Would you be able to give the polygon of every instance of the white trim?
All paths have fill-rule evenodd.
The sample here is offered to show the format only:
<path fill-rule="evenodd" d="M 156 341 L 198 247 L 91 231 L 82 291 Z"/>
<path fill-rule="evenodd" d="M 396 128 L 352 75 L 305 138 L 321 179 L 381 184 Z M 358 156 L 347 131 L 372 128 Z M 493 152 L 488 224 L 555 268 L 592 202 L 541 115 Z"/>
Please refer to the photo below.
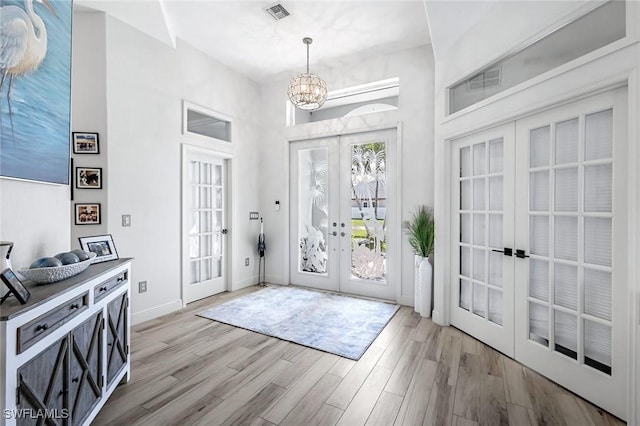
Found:
<path fill-rule="evenodd" d="M 168 314 L 180 310 L 184 308 L 182 299 L 178 299 L 173 301 L 131 314 L 131 319 L 132 325 L 139 324 Z"/>

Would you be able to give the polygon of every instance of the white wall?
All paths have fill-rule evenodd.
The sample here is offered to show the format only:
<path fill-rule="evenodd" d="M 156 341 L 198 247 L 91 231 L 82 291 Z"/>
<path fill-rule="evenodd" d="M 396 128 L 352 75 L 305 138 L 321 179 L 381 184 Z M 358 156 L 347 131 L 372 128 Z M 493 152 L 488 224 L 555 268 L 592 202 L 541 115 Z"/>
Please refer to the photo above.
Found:
<path fill-rule="evenodd" d="M 382 125 L 394 125 L 401 121 L 402 133 L 402 155 L 401 159 L 402 191 L 402 219 L 407 219 L 419 204 L 433 205 L 433 84 L 433 58 L 430 46 L 424 46 L 392 54 L 376 56 L 365 59 L 344 59 L 312 70 L 324 78 L 331 91 L 395 77 L 400 77 L 400 90 L 398 110 L 307 124 L 286 128 L 285 123 L 286 90 L 291 76 L 287 76 L 263 86 L 263 114 L 266 131 L 259 144 L 261 152 L 260 170 L 265 179 L 261 180 L 260 204 L 265 218 L 265 232 L 268 245 L 266 271 L 268 282 L 287 284 L 287 263 L 289 256 L 286 238 L 288 227 L 288 167 L 282 167 L 288 163 L 288 149 L 286 140 L 303 139 L 329 133 L 337 134 L 345 130 L 364 129 Z M 404 236 L 402 250 L 402 286 L 400 303 L 413 305 L 413 254 Z M 281 210 L 276 212 L 273 205 L 277 199 L 281 202 Z"/>
<path fill-rule="evenodd" d="M 231 239 L 233 262 L 230 275 L 230 290 L 257 283 L 255 245 L 259 229 L 256 221 L 249 222 L 248 213 L 258 208 L 258 155 L 256 146 L 261 130 L 258 120 L 261 116 L 259 87 L 247 78 L 229 69 L 179 40 L 176 49 L 157 41 L 114 18 L 108 16 L 106 36 L 106 65 L 107 109 L 109 140 L 108 161 L 109 166 L 108 207 L 109 228 L 121 257 L 135 257 L 132 268 L 132 311 L 135 322 L 151 318 L 181 307 L 181 144 L 188 143 L 204 146 L 197 137 L 181 135 L 182 105 L 183 99 L 221 113 L 232 118 L 232 188 L 233 194 Z M 122 214 L 132 214 L 132 226 L 125 228 L 120 226 Z M 137 294 L 137 282 L 147 280 L 148 292 Z M 251 266 L 244 267 L 244 257 L 251 257 Z"/>
<path fill-rule="evenodd" d="M 72 170 L 73 200 L 71 204 L 71 213 L 69 217 L 71 232 L 71 247 L 80 248 L 78 237 L 104 234 L 108 233 L 108 217 L 106 213 L 109 205 L 107 197 L 108 190 L 109 172 L 107 161 L 108 143 L 106 89 L 106 15 L 102 13 L 75 13 L 73 18 L 72 61 L 72 132 L 99 132 L 99 154 L 74 154 L 71 150 L 71 156 L 74 160 L 74 170 Z M 75 189 L 76 167 L 102 167 L 102 189 Z M 75 225 L 74 203 L 101 203 L 101 225 Z"/>
<path fill-rule="evenodd" d="M 450 234 L 449 221 L 450 156 L 447 139 L 485 127 L 515 119 L 564 101 L 618 84 L 628 84 L 629 96 L 629 204 L 629 235 L 628 250 L 630 265 L 628 270 L 629 318 L 629 335 L 630 347 L 640 351 L 640 266 L 632 260 L 640 258 L 640 174 L 637 169 L 640 164 L 640 121 L 635 119 L 640 113 L 640 49 L 639 38 L 640 8 L 637 2 L 627 2 L 627 39 L 618 41 L 598 52 L 594 52 L 506 91 L 450 117 L 446 116 L 446 89 L 452 84 L 464 78 L 526 40 L 531 39 L 583 5 L 583 2 L 501 2 L 444 54 L 441 50 L 436 64 L 435 131 L 435 156 L 440 160 L 436 163 L 435 184 L 436 216 L 437 224 L 436 253 L 442 253 L 435 267 L 435 303 L 434 320 L 442 324 L 449 324 L 449 299 L 452 280 L 449 273 Z M 629 424 L 638 424 L 640 420 L 640 357 L 629 354 L 632 361 L 629 377 L 635 377 L 635 383 L 631 381 L 629 391 Z M 426 6 L 429 15 L 430 5 L 427 1 Z"/>

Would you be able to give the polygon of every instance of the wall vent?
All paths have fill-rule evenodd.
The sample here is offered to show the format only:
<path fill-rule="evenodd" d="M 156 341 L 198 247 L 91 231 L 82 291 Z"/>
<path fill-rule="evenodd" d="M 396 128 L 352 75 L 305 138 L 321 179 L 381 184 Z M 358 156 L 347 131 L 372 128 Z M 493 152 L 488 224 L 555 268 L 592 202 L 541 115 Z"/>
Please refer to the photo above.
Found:
<path fill-rule="evenodd" d="M 280 20 L 290 15 L 290 13 L 286 10 L 282 4 L 278 3 L 265 9 L 266 12 L 270 15 L 276 20 Z"/>

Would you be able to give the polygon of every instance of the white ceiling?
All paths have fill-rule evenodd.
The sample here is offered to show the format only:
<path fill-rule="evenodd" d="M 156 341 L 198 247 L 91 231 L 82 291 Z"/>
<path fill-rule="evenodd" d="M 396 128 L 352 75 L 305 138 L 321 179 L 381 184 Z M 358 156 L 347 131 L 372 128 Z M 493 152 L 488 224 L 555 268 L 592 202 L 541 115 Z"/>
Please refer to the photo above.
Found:
<path fill-rule="evenodd" d="M 276 4 L 277 0 L 132 0 L 124 1 L 102 0 L 78 0 L 74 3 L 84 12 L 89 8 L 104 11 L 165 43 L 175 46 L 176 36 L 224 64 L 259 82 L 265 81 L 283 72 L 293 73 L 305 71 L 306 49 L 301 38 L 308 36 L 314 39 L 310 52 L 312 73 L 315 64 L 324 63 L 336 58 L 355 55 L 384 54 L 431 43 L 423 0 L 351 0 L 347 1 L 323 0 L 283 0 L 279 2 L 292 14 L 278 22 L 264 11 L 266 7 Z"/>

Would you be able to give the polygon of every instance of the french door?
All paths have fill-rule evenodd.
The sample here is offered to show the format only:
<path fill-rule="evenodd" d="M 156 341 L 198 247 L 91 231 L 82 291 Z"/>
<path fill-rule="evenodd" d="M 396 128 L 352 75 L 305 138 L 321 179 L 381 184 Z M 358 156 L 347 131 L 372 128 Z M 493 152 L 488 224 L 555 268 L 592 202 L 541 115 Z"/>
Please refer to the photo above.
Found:
<path fill-rule="evenodd" d="M 399 249 L 396 242 L 399 222 L 394 210 L 396 204 L 395 177 L 396 147 L 396 129 L 327 138 L 290 143 L 291 210 L 290 215 L 290 280 L 292 284 L 391 300 L 396 300 L 397 272 L 400 264 L 395 260 Z"/>
<path fill-rule="evenodd" d="M 183 262 L 183 303 L 189 303 L 222 292 L 226 290 L 225 268 L 226 258 L 225 242 L 227 231 L 225 227 L 225 164 L 223 159 L 204 151 L 185 147 L 183 158 L 183 248 L 182 252 Z"/>
<path fill-rule="evenodd" d="M 627 416 L 628 309 L 627 305 L 626 202 L 626 91 L 618 89 L 553 109 L 486 132 L 481 132 L 454 142 L 454 200 L 456 248 L 453 255 L 457 283 L 452 290 L 452 324 L 460 328 L 623 419 Z"/>

